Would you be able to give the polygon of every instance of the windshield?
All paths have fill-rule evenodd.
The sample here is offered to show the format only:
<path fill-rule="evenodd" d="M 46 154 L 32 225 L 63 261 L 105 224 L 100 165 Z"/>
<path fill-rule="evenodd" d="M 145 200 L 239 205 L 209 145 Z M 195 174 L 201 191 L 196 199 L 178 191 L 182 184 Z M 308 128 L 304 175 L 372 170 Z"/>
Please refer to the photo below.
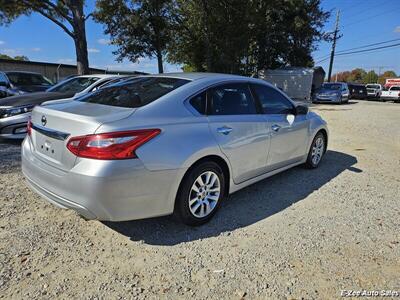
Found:
<path fill-rule="evenodd" d="M 110 87 L 103 88 L 93 93 L 81 97 L 77 99 L 79 101 L 120 107 L 133 108 L 146 105 L 154 101 L 181 86 L 189 82 L 188 80 L 174 78 L 156 77 L 139 77 L 134 79 L 110 86 Z"/>
<path fill-rule="evenodd" d="M 48 90 L 49 92 L 70 93 L 77 93 L 82 91 L 100 79 L 101 78 L 95 77 L 75 77 L 68 80 L 60 82 L 60 83 L 49 89 Z"/>
<path fill-rule="evenodd" d="M 39 85 L 51 85 L 53 84 L 50 80 L 40 74 L 28 73 L 8 72 L 7 71 L 7 76 L 12 84 L 18 86 Z"/>
<path fill-rule="evenodd" d="M 369 84 L 365 86 L 368 88 L 373 89 L 378 89 L 381 87 L 378 85 L 374 85 L 370 84 L 372 85 Z"/>
<path fill-rule="evenodd" d="M 325 89 L 335 90 L 339 90 L 343 87 L 342 86 L 341 84 L 329 83 L 325 83 L 321 86 Z"/>

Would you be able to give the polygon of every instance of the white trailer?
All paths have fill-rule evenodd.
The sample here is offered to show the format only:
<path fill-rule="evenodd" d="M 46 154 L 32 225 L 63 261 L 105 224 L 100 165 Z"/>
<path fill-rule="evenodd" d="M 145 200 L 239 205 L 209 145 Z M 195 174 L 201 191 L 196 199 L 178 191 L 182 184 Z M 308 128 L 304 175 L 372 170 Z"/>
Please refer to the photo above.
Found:
<path fill-rule="evenodd" d="M 322 67 L 309 68 L 291 67 L 284 67 L 286 68 L 274 69 L 275 70 L 268 69 L 262 70 L 257 73 L 259 78 L 269 82 L 286 93 L 291 99 L 299 101 L 311 101 L 313 92 L 321 86 L 324 81 L 325 73 Z"/>

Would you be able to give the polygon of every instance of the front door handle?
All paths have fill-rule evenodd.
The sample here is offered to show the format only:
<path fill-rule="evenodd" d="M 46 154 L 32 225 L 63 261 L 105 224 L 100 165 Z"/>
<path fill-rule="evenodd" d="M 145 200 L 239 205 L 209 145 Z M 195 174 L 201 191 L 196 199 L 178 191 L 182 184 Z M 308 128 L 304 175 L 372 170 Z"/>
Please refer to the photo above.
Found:
<path fill-rule="evenodd" d="M 276 132 L 278 132 L 280 129 L 282 127 L 276 124 L 275 124 L 271 126 L 272 130 Z"/>
<path fill-rule="evenodd" d="M 217 132 L 222 134 L 227 135 L 233 130 L 233 128 L 225 126 L 219 128 L 218 127 Z"/>

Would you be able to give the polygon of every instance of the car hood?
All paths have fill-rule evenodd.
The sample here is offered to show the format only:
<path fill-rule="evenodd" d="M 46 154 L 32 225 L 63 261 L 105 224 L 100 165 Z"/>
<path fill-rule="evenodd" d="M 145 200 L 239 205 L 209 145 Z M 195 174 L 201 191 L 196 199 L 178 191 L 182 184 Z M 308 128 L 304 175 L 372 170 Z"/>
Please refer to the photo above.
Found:
<path fill-rule="evenodd" d="M 48 92 L 36 92 L 32 93 L 14 96 L 9 97 L 0 99 L 0 107 L 4 106 L 6 107 L 10 107 L 29 105 L 37 105 L 42 103 L 46 101 L 55 100 L 73 97 L 75 95 L 72 93 L 68 93 Z"/>
<path fill-rule="evenodd" d="M 50 85 L 26 85 L 22 86 L 15 86 L 15 89 L 21 91 L 29 93 L 43 91 L 45 91 L 51 87 L 53 87 Z"/>

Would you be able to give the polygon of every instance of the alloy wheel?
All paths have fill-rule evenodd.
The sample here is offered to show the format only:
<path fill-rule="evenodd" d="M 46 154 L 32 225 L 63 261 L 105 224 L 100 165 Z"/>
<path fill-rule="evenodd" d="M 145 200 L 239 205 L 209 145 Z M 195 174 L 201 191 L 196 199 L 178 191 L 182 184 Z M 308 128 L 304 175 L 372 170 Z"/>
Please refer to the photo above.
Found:
<path fill-rule="evenodd" d="M 191 188 L 189 195 L 189 208 L 192 215 L 198 218 L 203 218 L 209 215 L 213 211 L 217 204 L 220 198 L 221 186 L 219 178 L 217 174 L 211 171 L 206 171 L 199 176 L 194 182 Z"/>

